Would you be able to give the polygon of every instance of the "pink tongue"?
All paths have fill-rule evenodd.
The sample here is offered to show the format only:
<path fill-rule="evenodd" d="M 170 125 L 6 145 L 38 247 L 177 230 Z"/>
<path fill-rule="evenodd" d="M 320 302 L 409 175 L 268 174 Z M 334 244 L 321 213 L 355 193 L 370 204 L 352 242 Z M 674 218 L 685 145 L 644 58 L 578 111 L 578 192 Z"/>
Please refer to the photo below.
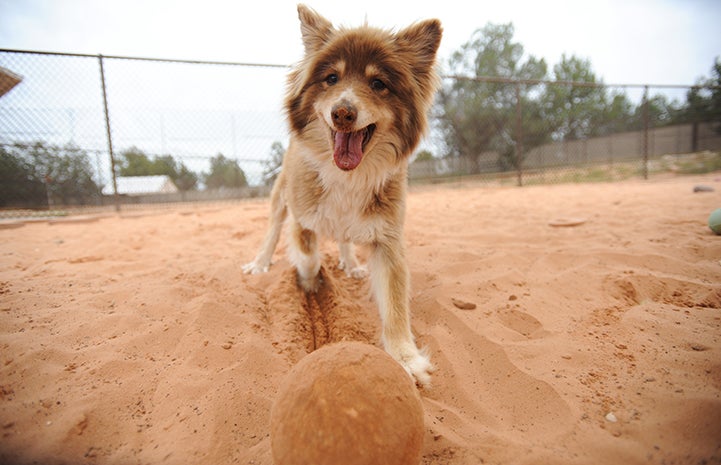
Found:
<path fill-rule="evenodd" d="M 335 163 L 340 169 L 348 171 L 356 168 L 360 163 L 363 156 L 362 147 L 364 131 L 358 131 L 350 133 L 339 132 L 335 134 L 334 149 L 334 159 Z"/>

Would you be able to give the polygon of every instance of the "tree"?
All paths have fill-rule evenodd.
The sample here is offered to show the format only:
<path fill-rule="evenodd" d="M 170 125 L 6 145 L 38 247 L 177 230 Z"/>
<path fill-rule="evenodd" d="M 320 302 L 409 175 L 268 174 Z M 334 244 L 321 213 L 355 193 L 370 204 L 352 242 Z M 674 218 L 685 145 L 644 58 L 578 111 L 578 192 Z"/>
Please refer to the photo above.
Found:
<path fill-rule="evenodd" d="M 179 175 L 179 168 L 177 163 L 173 157 L 169 155 L 163 155 L 157 156 L 152 160 L 152 168 L 154 175 L 165 175 L 169 176 L 173 180 L 177 179 Z"/>
<path fill-rule="evenodd" d="M 644 116 L 643 102 L 636 108 L 633 127 L 635 129 L 642 129 L 644 126 L 643 118 L 648 117 L 649 127 L 659 127 L 673 123 L 678 117 L 678 115 L 681 110 L 681 105 L 675 101 L 669 101 L 668 97 L 662 94 L 657 94 L 648 98 L 646 102 L 647 108 L 647 112 Z"/>
<path fill-rule="evenodd" d="M 44 170 L 48 191 L 51 198 L 64 204 L 85 204 L 98 197 L 99 193 L 98 187 L 93 180 L 93 173 L 90 160 L 86 152 L 74 145 L 69 144 L 61 148 L 50 146 L 48 150 L 38 154 L 34 161 L 34 165 L 42 174 Z M 31 155 L 35 155 L 34 151 Z"/>
<path fill-rule="evenodd" d="M 19 206 L 37 206 L 48 203 L 43 181 L 35 177 L 33 169 L 17 144 L 10 146 L 0 145 L 0 206 L 4 207 Z"/>
<path fill-rule="evenodd" d="M 146 176 L 155 174 L 153 163 L 146 154 L 136 147 L 134 146 L 120 153 L 119 168 L 119 172 L 120 176 Z"/>
<path fill-rule="evenodd" d="M 197 174 L 189 169 L 181 162 L 180 168 L 173 180 L 176 186 L 179 190 L 183 192 L 191 190 L 196 188 L 199 178 Z"/>
<path fill-rule="evenodd" d="M 248 184 L 246 179 L 245 174 L 238 164 L 236 160 L 229 159 L 220 153 L 211 159 L 211 163 L 210 172 L 205 175 L 205 183 L 208 189 L 229 188 L 236 188 L 247 187 Z"/>
<path fill-rule="evenodd" d="M 591 67 L 590 61 L 573 56 L 567 57 L 564 53 L 560 62 L 553 67 L 553 78 L 560 83 L 547 86 L 545 99 L 547 99 L 546 112 L 546 117 L 554 131 L 554 138 L 558 140 L 571 140 L 584 138 L 594 135 L 607 107 L 605 88 L 601 87 Z M 576 83 L 588 84 L 582 86 Z"/>
<path fill-rule="evenodd" d="M 564 54 L 560 63 L 555 66 L 553 77 L 557 84 L 549 85 L 546 97 L 547 118 L 551 125 L 555 127 L 554 138 L 558 140 L 574 140 L 632 130 L 641 130 L 644 126 L 644 101 L 635 107 L 623 91 L 610 91 L 594 73 L 590 61 L 573 56 L 568 57 Z M 648 98 L 647 106 L 649 122 L 652 127 L 658 127 L 670 123 L 678 110 L 678 103 L 669 101 L 665 95 L 658 94 Z"/>
<path fill-rule="evenodd" d="M 499 156 L 499 165 L 507 168 L 516 164 L 515 155 L 516 145 L 522 142 L 526 150 L 548 138 L 546 132 L 539 124 L 531 124 L 531 120 L 539 115 L 540 109 L 537 97 L 539 84 L 517 85 L 509 80 L 542 80 L 548 70 L 544 60 L 529 56 L 524 59 L 523 45 L 513 42 L 514 29 L 512 24 L 495 25 L 490 23 L 473 33 L 471 40 L 450 56 L 449 65 L 452 75 L 468 77 L 455 79 L 439 91 L 439 125 L 445 141 L 448 156 L 465 156 L 477 159 L 483 153 L 496 152 Z M 519 99 L 523 111 L 524 141 L 514 140 Z"/>
<path fill-rule="evenodd" d="M 688 123 L 711 122 L 715 123 L 715 128 L 717 132 L 721 134 L 721 58 L 717 57 L 711 69 L 711 77 L 698 79 L 696 86 L 692 87 L 687 94 L 687 99 L 685 107 L 677 111 L 677 120 Z"/>
<path fill-rule="evenodd" d="M 1 189 L 0 203 L 4 205 L 49 206 L 56 204 L 66 205 L 95 203 L 100 194 L 98 186 L 94 181 L 90 160 L 86 152 L 71 144 L 60 147 L 39 141 L 31 144 L 14 144 L 8 147 L 3 147 L 1 153 L 0 173 Z"/>
<path fill-rule="evenodd" d="M 430 161 L 434 159 L 432 152 L 428 150 L 420 150 L 416 155 L 414 162 L 421 162 Z"/>
<path fill-rule="evenodd" d="M 286 151 L 281 142 L 277 141 L 272 143 L 270 151 L 270 159 L 263 162 L 264 168 L 262 175 L 265 185 L 272 185 L 280 172 L 282 165 L 284 155 Z"/>
<path fill-rule="evenodd" d="M 640 127 L 638 122 L 638 118 L 634 116 L 634 108 L 633 104 L 628 98 L 625 92 L 615 91 L 611 91 L 606 97 L 606 105 L 602 112 L 601 120 L 597 124 L 595 131 L 597 135 L 605 135 L 632 130 Z"/>
<path fill-rule="evenodd" d="M 712 86 L 709 99 L 710 99 L 708 107 L 708 120 L 716 123 L 716 131 L 721 134 L 721 59 L 717 57 L 712 68 L 712 76 L 707 82 L 708 85 Z"/>
<path fill-rule="evenodd" d="M 166 175 L 171 178 L 180 191 L 185 191 L 193 189 L 197 186 L 198 178 L 197 174 L 188 169 L 183 163 L 178 164 L 174 158 L 170 155 L 156 156 L 151 159 L 142 151 L 136 147 L 131 147 L 121 153 L 119 172 L 121 176 L 143 176 Z"/>

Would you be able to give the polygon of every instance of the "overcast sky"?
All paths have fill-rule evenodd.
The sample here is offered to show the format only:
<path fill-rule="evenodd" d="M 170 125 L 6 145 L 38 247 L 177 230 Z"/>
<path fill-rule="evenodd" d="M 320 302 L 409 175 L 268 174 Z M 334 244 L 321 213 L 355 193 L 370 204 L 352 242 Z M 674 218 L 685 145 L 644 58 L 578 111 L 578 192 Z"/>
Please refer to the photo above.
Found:
<path fill-rule="evenodd" d="M 391 28 L 404 26 L 416 20 L 435 16 L 443 22 L 445 32 L 440 52 L 442 61 L 469 39 L 473 31 L 489 23 L 514 23 L 515 39 L 524 46 L 526 53 L 545 58 L 552 67 L 564 53 L 589 59 L 597 75 L 607 83 L 693 84 L 700 76 L 709 76 L 714 58 L 721 55 L 721 0 L 678 0 L 542 1 L 416 0 L 412 2 L 395 2 L 387 0 L 361 0 L 356 2 L 333 0 L 308 0 L 307 3 L 336 24 L 351 26 L 361 24 L 366 18 L 370 24 Z M 302 53 L 295 1 L 270 0 L 250 1 L 191 0 L 0 0 L 0 48 L 10 48 L 115 55 L 287 64 L 297 61 Z"/>

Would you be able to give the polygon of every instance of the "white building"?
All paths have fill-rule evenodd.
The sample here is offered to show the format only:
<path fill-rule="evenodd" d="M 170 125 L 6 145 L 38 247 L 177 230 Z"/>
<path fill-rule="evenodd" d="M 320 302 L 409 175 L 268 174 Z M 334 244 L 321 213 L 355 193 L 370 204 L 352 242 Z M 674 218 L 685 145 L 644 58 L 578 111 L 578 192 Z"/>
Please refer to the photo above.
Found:
<path fill-rule="evenodd" d="M 117 184 L 118 194 L 132 196 L 155 194 L 175 193 L 179 190 L 170 177 L 166 175 L 157 175 L 155 176 L 139 176 L 117 177 Z M 102 190 L 103 195 L 114 195 L 112 183 L 108 183 Z"/>

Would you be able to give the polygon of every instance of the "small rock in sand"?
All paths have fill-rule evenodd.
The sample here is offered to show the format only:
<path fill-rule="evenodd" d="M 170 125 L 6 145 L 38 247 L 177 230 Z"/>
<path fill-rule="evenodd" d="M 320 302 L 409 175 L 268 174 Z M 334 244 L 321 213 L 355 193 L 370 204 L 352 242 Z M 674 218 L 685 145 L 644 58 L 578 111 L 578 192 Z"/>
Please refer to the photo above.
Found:
<path fill-rule="evenodd" d="M 473 310 L 477 308 L 476 304 L 471 302 L 468 302 L 454 298 L 451 298 L 453 305 L 460 309 L 465 310 Z"/>

